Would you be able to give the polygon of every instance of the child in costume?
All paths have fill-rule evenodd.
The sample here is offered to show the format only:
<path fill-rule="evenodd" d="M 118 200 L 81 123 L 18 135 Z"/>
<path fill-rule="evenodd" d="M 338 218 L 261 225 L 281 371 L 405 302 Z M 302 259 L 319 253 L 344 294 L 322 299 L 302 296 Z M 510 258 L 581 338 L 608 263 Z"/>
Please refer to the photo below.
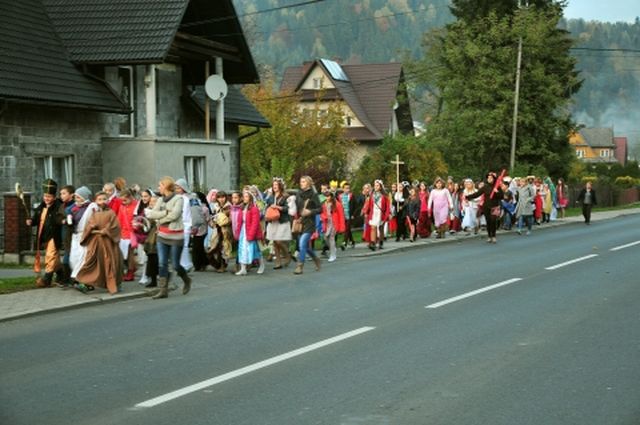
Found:
<path fill-rule="evenodd" d="M 65 219 L 62 203 L 56 196 L 58 187 L 57 183 L 51 179 L 46 179 L 43 183 L 42 187 L 43 191 L 43 200 L 35 210 L 31 219 L 27 219 L 26 225 L 36 227 L 37 231 L 36 246 L 36 258 L 34 264 L 34 272 L 39 276 L 36 283 L 37 287 L 43 288 L 51 286 L 53 275 L 60 267 L 60 250 L 62 247 L 62 225 Z M 44 277 L 40 275 L 42 269 L 40 255 L 40 250 L 45 250 L 45 272 Z"/>

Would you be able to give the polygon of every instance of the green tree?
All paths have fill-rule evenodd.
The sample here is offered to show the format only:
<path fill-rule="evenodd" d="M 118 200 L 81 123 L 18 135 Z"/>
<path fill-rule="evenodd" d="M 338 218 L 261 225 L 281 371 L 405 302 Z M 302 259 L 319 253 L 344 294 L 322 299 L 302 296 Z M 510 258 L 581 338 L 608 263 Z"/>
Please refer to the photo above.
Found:
<path fill-rule="evenodd" d="M 317 102 L 310 108 L 302 109 L 299 105 L 299 96 L 289 93 L 276 93 L 271 79 L 261 86 L 245 86 L 244 93 L 270 123 L 272 127 L 248 137 L 241 142 L 241 183 L 246 184 L 256 184 L 261 188 L 269 186 L 274 176 L 283 178 L 289 188 L 297 185 L 297 179 L 302 175 L 308 174 L 317 179 L 344 178 L 347 162 L 347 153 L 354 143 L 344 137 L 343 122 L 344 118 L 338 104 L 331 104 L 328 109 Z M 248 133 L 252 129 L 242 129 L 243 133 Z"/>
<path fill-rule="evenodd" d="M 562 13 L 561 7 L 532 7 L 498 15 L 495 10 L 488 10 L 486 15 L 460 19 L 446 27 L 446 31 L 425 36 L 426 58 L 412 64 L 414 72 L 422 67 L 431 72 L 420 72 L 416 81 L 434 85 L 440 101 L 436 115 L 428 128 L 428 138 L 444 155 L 445 159 L 455 174 L 480 176 L 488 169 L 497 170 L 508 167 L 510 155 L 515 78 L 518 38 L 523 38 L 523 55 L 516 160 L 519 170 L 545 170 L 552 175 L 566 175 L 573 154 L 568 142 L 568 135 L 573 126 L 568 108 L 571 96 L 580 88 L 580 82 L 574 69 L 575 61 L 568 52 L 572 42 L 567 32 L 556 28 Z"/>
<path fill-rule="evenodd" d="M 356 174 L 356 178 L 354 182 L 356 188 L 360 187 L 365 183 L 371 183 L 376 179 L 382 179 L 387 185 L 396 181 L 396 165 L 392 164 L 397 154 L 405 164 L 400 167 L 400 181 L 425 181 L 429 184 L 438 176 L 447 176 L 448 167 L 439 151 L 429 146 L 425 138 L 411 135 L 396 135 L 395 137 L 387 136 L 383 141 L 380 147 L 364 158 Z"/>

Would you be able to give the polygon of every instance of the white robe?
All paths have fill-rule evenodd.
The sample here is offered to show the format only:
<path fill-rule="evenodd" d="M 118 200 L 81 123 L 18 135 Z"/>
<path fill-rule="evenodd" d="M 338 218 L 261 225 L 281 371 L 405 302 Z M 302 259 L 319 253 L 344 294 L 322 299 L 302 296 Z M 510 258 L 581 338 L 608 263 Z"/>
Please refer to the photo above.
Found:
<path fill-rule="evenodd" d="M 72 236 L 72 241 L 69 261 L 72 271 L 71 276 L 74 280 L 84 263 L 86 252 L 86 247 L 81 245 L 80 242 L 86 226 L 93 213 L 99 209 L 97 205 L 92 202 L 87 208 L 81 218 Z"/>

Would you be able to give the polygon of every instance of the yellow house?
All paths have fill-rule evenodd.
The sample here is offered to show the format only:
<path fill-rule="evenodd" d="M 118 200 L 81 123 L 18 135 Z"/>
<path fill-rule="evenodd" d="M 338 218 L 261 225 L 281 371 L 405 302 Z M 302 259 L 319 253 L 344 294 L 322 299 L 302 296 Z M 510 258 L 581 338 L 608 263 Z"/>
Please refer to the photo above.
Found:
<path fill-rule="evenodd" d="M 577 157 L 583 161 L 591 163 L 596 162 L 606 163 L 613 162 L 617 162 L 615 155 L 616 146 L 614 141 L 613 128 L 584 128 L 571 134 L 569 140 L 570 144 L 574 147 Z"/>
<path fill-rule="evenodd" d="M 401 64 L 395 63 L 344 65 L 328 59 L 318 59 L 285 70 L 281 87 L 282 92 L 294 92 L 301 95 L 299 108 L 311 111 L 317 107 L 322 111 L 328 109 L 330 105 L 338 105 L 343 114 L 344 119 L 345 135 L 356 142 L 356 146 L 349 156 L 349 167 L 354 170 L 368 152 L 378 147 L 385 136 L 399 133 L 406 134 L 413 134 L 413 122 Z"/>

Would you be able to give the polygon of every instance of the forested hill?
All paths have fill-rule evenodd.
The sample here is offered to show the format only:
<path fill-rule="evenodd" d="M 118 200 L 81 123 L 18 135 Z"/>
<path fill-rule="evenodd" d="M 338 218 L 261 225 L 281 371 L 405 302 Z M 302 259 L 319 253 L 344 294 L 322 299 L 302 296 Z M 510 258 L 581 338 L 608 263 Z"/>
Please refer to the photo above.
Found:
<path fill-rule="evenodd" d="M 243 21 L 256 63 L 280 78 L 285 67 L 300 64 L 304 61 L 318 57 L 334 58 L 346 63 L 402 61 L 402 51 L 410 51 L 414 58 L 422 54 L 421 41 L 423 33 L 433 28 L 442 27 L 453 19 L 448 7 L 449 0 L 328 0 L 299 7 L 291 7 L 265 13 L 253 13 L 302 1 L 254 0 L 234 0 L 238 14 L 245 15 Z M 635 24 L 586 22 L 582 20 L 571 20 L 561 23 L 579 42 L 576 47 L 596 50 L 574 50 L 585 82 L 576 99 L 574 114 L 577 121 L 589 126 L 614 126 L 616 135 L 629 135 L 634 141 L 640 139 L 640 50 L 640 22 L 637 18 Z M 628 49 L 637 51 L 618 51 L 614 49 Z"/>

